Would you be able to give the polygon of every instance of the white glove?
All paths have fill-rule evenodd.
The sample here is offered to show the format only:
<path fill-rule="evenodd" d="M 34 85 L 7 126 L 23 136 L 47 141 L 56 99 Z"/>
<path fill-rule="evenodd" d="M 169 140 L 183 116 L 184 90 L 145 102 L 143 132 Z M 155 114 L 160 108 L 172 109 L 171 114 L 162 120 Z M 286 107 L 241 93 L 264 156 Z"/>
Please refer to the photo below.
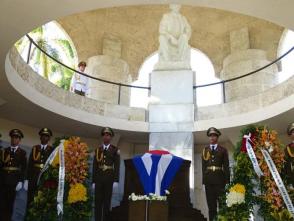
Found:
<path fill-rule="evenodd" d="M 92 189 L 95 190 L 95 183 L 92 183 Z"/>
<path fill-rule="evenodd" d="M 205 185 L 203 183 L 202 187 L 202 191 L 205 192 Z"/>
<path fill-rule="evenodd" d="M 119 188 L 118 187 L 118 182 L 114 182 L 113 185 L 113 189 Z"/>
<path fill-rule="evenodd" d="M 23 183 L 22 182 L 18 182 L 17 186 L 16 186 L 15 190 L 18 191 L 23 187 Z"/>
<path fill-rule="evenodd" d="M 23 187 L 25 191 L 28 191 L 28 180 L 25 180 L 24 183 Z"/>

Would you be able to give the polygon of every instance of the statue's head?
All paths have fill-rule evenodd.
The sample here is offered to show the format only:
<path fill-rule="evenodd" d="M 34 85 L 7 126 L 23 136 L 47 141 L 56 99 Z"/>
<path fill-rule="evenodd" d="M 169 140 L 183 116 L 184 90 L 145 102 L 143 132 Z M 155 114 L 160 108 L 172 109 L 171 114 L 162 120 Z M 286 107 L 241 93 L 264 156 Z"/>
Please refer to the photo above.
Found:
<path fill-rule="evenodd" d="M 181 7 L 181 5 L 179 4 L 170 4 L 170 6 L 169 6 L 171 10 L 171 11 L 178 12 L 179 12 L 179 11 Z"/>

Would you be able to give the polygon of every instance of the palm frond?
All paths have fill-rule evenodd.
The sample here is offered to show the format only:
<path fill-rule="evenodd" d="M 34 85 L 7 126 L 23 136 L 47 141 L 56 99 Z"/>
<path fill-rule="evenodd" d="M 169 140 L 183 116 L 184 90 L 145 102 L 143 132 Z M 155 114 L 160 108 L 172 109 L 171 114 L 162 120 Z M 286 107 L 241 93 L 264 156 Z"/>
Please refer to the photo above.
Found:
<path fill-rule="evenodd" d="M 72 47 L 69 41 L 65 39 L 54 39 L 55 42 L 63 48 L 69 58 L 70 57 L 72 60 L 74 57 L 74 52 Z"/>
<path fill-rule="evenodd" d="M 43 39 L 38 39 L 37 43 L 40 48 L 41 48 L 48 54 L 54 58 L 58 60 L 60 60 L 60 56 L 59 55 L 58 50 L 51 46 L 47 40 Z"/>

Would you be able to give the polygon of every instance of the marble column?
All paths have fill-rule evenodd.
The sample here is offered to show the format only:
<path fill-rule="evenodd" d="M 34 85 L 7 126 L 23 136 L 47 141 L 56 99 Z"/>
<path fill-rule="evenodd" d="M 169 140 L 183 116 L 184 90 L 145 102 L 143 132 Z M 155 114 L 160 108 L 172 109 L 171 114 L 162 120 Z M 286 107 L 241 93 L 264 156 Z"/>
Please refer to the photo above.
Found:
<path fill-rule="evenodd" d="M 194 127 L 194 115 L 193 92 L 194 73 L 190 70 L 172 70 L 170 71 L 153 71 L 151 74 L 151 102 L 149 105 L 149 129 L 150 133 L 149 140 L 149 149 L 153 150 L 156 149 L 161 149 L 166 150 L 175 155 L 191 161 L 190 181 L 191 200 L 194 205 L 194 161 L 193 157 L 194 147 L 193 131 Z"/>

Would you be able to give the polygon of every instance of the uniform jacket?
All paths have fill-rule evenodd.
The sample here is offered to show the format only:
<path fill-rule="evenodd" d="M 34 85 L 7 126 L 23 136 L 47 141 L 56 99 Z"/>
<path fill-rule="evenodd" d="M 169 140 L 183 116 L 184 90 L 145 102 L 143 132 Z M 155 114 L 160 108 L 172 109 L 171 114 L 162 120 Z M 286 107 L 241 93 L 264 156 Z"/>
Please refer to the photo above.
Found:
<path fill-rule="evenodd" d="M 39 174 L 42 168 L 38 167 L 37 166 L 37 165 L 44 164 L 52 152 L 53 151 L 53 147 L 49 145 L 46 146 L 45 150 L 42 151 L 41 146 L 42 145 L 37 145 L 33 147 L 29 157 L 28 167 L 27 174 L 27 178 L 29 181 L 29 183 L 32 182 L 36 183 L 38 179 Z"/>
<path fill-rule="evenodd" d="M 113 177 L 114 182 L 118 182 L 119 180 L 120 157 L 119 153 L 118 148 L 113 145 L 110 145 L 107 150 L 103 150 L 103 145 L 102 145 L 95 150 L 95 155 L 93 161 L 93 183 L 99 182 L 99 180 L 106 176 L 109 177 Z M 109 167 L 113 167 L 113 169 L 108 169 L 104 171 L 101 167 L 104 165 Z"/>
<path fill-rule="evenodd" d="M 224 185 L 230 182 L 230 174 L 229 165 L 228 154 L 227 149 L 219 145 L 218 144 L 216 150 L 212 151 L 209 145 L 203 149 L 202 156 L 202 168 L 203 184 L 222 184 Z M 210 169 L 207 168 L 212 166 L 219 167 L 223 168 L 221 170 L 217 169 L 214 171 Z"/>
<path fill-rule="evenodd" d="M 2 163 L 1 174 L 2 183 L 8 185 L 14 185 L 16 186 L 18 182 L 23 182 L 25 178 L 25 172 L 27 167 L 27 163 L 26 152 L 22 149 L 19 146 L 15 152 L 11 151 L 11 147 L 6 147 L 1 153 L 1 159 Z M 12 167 L 19 168 L 19 170 L 12 171 L 8 171 L 4 169 L 9 167 Z"/>

